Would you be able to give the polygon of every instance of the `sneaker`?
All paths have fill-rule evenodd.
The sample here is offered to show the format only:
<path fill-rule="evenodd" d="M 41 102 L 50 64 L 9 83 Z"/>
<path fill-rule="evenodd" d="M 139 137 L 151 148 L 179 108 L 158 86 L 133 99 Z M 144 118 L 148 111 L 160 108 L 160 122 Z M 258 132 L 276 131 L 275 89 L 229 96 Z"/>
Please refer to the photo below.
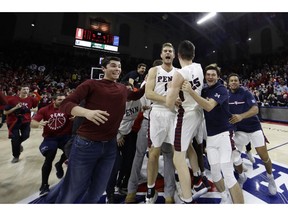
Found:
<path fill-rule="evenodd" d="M 20 152 L 23 152 L 24 150 L 23 146 L 21 144 L 20 146 Z"/>
<path fill-rule="evenodd" d="M 127 195 L 128 191 L 128 189 L 123 187 L 120 187 L 119 190 L 119 194 L 123 195 Z"/>
<path fill-rule="evenodd" d="M 222 197 L 220 204 L 232 204 L 232 202 L 229 197 L 224 199 Z"/>
<path fill-rule="evenodd" d="M 199 184 L 194 184 L 192 188 L 193 197 L 192 195 L 193 200 L 197 199 L 198 198 L 204 194 L 208 192 L 208 188 L 206 187 L 205 186 L 202 181 L 201 179 L 198 183 Z"/>
<path fill-rule="evenodd" d="M 242 172 L 242 174 L 239 174 L 238 182 L 241 188 L 243 188 L 243 186 L 247 179 L 247 177 L 245 173 L 246 172 Z"/>
<path fill-rule="evenodd" d="M 136 192 L 132 193 L 128 193 L 125 199 L 125 203 L 127 204 L 131 203 L 129 204 L 134 203 L 136 203 Z"/>
<path fill-rule="evenodd" d="M 184 204 L 184 202 L 178 193 L 175 192 L 174 195 L 174 202 L 177 204 Z"/>
<path fill-rule="evenodd" d="M 176 195 L 176 192 L 174 195 L 174 203 L 177 204 L 191 204 L 195 203 L 195 200 L 194 200 L 192 195 L 192 201 L 188 202 L 184 201 L 184 198 L 181 196 Z"/>
<path fill-rule="evenodd" d="M 206 176 L 202 176 L 202 181 L 206 188 L 208 188 L 209 191 L 211 188 L 211 186 L 207 177 Z"/>
<path fill-rule="evenodd" d="M 173 197 L 166 197 L 165 200 L 165 204 L 174 204 L 175 202 Z"/>
<path fill-rule="evenodd" d="M 116 194 L 119 193 L 119 189 L 121 189 L 117 186 L 115 186 L 114 189 L 114 191 Z"/>
<path fill-rule="evenodd" d="M 106 202 L 107 204 L 111 204 L 115 203 L 115 195 L 113 194 L 107 194 L 106 197 Z"/>
<path fill-rule="evenodd" d="M 275 181 L 273 177 L 269 177 L 271 178 L 268 177 L 268 188 L 270 194 L 272 195 L 276 195 L 277 193 L 277 187 Z"/>
<path fill-rule="evenodd" d="M 176 190 L 179 197 L 182 197 L 182 191 L 181 186 L 179 181 L 177 181 L 175 182 L 176 188 Z"/>
<path fill-rule="evenodd" d="M 11 163 L 15 163 L 19 162 L 19 157 L 14 157 L 11 162 Z"/>
<path fill-rule="evenodd" d="M 246 150 L 246 154 L 251 163 L 254 164 L 255 163 L 255 159 L 252 154 L 250 150 L 248 153 Z"/>
<path fill-rule="evenodd" d="M 58 161 L 55 165 L 56 171 L 56 175 L 58 179 L 61 179 L 63 177 L 64 173 L 64 171 L 62 166 Z"/>
<path fill-rule="evenodd" d="M 231 204 L 232 202 L 231 197 L 230 199 L 229 193 L 225 192 L 227 193 L 222 194 L 221 192 L 221 200 L 220 204 Z"/>
<path fill-rule="evenodd" d="M 147 194 L 145 198 L 145 203 L 148 204 L 154 204 L 156 201 L 158 197 L 158 193 L 155 189 L 155 193 L 153 197 L 149 198 L 148 199 Z"/>
<path fill-rule="evenodd" d="M 45 184 L 41 186 L 39 190 L 40 190 L 40 194 L 39 195 L 40 197 L 46 195 L 50 192 L 49 185 L 47 184 Z"/>

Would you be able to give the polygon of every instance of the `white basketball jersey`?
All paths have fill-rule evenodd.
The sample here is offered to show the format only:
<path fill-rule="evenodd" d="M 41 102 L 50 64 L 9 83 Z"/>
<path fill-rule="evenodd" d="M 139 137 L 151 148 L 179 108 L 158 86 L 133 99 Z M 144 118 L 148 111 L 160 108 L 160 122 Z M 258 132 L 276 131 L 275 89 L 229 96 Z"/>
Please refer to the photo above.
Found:
<path fill-rule="evenodd" d="M 177 71 L 183 76 L 184 80 L 185 80 L 189 81 L 192 86 L 192 87 L 200 96 L 203 87 L 203 83 L 204 77 L 202 68 L 200 64 L 196 63 L 193 63 L 184 67 Z M 182 107 L 183 107 L 185 111 L 189 111 L 197 109 L 200 109 L 200 106 L 198 104 L 192 97 L 189 93 L 185 92 L 183 92 L 184 94 L 184 100 L 182 103 Z"/>
<path fill-rule="evenodd" d="M 169 72 L 165 71 L 161 66 L 156 66 L 157 70 L 157 74 L 156 76 L 154 92 L 160 95 L 165 96 L 167 95 L 168 86 L 168 82 L 171 82 L 175 71 L 176 71 L 176 68 L 172 67 L 174 68 Z M 152 107 L 156 107 L 169 109 L 165 106 L 166 105 L 160 104 L 158 103 L 160 102 L 153 101 Z"/>

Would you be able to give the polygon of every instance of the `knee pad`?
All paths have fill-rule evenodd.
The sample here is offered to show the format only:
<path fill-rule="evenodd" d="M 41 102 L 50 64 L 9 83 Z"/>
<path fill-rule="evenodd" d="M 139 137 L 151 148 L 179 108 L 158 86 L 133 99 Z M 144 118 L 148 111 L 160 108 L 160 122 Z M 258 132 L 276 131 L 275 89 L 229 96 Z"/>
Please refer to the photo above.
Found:
<path fill-rule="evenodd" d="M 232 151 L 232 158 L 234 165 L 238 166 L 238 165 L 242 164 L 241 152 L 238 150 L 236 149 Z"/>
<path fill-rule="evenodd" d="M 224 181 L 227 186 L 229 189 L 233 187 L 236 183 L 237 181 L 234 175 L 234 169 L 232 163 L 223 163 L 222 165 L 221 163 L 222 172 L 224 177 Z"/>
<path fill-rule="evenodd" d="M 221 169 L 220 164 L 213 164 L 215 165 L 210 165 L 211 175 L 213 182 L 217 182 L 221 180 L 222 178 Z"/>

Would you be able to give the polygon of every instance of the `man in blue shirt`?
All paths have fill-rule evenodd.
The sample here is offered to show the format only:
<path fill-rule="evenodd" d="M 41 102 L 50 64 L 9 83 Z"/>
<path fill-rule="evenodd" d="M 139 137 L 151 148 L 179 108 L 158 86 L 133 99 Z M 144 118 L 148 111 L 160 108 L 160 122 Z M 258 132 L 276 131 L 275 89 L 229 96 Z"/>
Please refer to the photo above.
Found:
<path fill-rule="evenodd" d="M 189 93 L 199 105 L 203 107 L 206 124 L 207 136 L 207 145 L 206 147 L 208 159 L 211 169 L 212 179 L 217 189 L 220 193 L 222 198 L 221 203 L 229 203 L 229 196 L 225 189 L 225 184 L 228 187 L 233 203 L 244 203 L 243 192 L 234 175 L 234 171 L 232 157 L 232 148 L 229 133 L 230 127 L 229 120 L 232 116 L 229 111 L 228 96 L 227 88 L 219 82 L 220 74 L 220 68 L 215 64 L 210 64 L 205 69 L 205 78 L 207 85 L 202 91 L 201 96 L 197 94 L 197 92 L 193 90 L 189 82 L 185 81 L 182 87 L 182 91 L 188 91 Z M 224 180 L 222 174 L 223 172 Z"/>
<path fill-rule="evenodd" d="M 274 179 L 272 171 L 272 164 L 269 156 L 267 151 L 265 139 L 259 119 L 257 115 L 259 109 L 256 101 L 252 93 L 240 86 L 239 75 L 234 73 L 233 73 L 228 76 L 229 92 L 229 104 L 230 112 L 233 114 L 230 120 L 230 124 L 235 124 L 236 128 L 234 140 L 235 144 L 238 149 L 238 155 L 234 155 L 234 164 L 238 173 L 242 186 L 247 178 L 243 174 L 243 169 L 242 165 L 241 152 L 240 152 L 243 148 L 243 146 L 250 142 L 255 147 L 256 151 L 260 157 L 264 164 L 267 173 L 268 183 L 268 188 L 271 195 L 275 195 L 277 192 L 277 188 Z"/>
<path fill-rule="evenodd" d="M 128 82 L 132 84 L 133 86 L 133 88 L 140 88 L 141 83 L 143 82 L 145 77 L 144 73 L 146 72 L 146 64 L 142 63 L 141 63 L 137 65 L 137 70 L 134 70 L 128 73 L 122 78 L 122 82 Z"/>

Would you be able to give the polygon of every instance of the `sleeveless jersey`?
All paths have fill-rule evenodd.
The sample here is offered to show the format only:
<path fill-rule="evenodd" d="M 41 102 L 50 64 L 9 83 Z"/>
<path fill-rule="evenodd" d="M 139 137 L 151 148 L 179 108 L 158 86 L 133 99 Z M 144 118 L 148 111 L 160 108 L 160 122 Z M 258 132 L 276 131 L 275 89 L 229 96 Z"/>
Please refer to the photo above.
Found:
<path fill-rule="evenodd" d="M 160 95 L 165 96 L 167 95 L 168 86 L 168 82 L 171 82 L 175 71 L 176 71 L 176 68 L 172 67 L 174 68 L 169 72 L 165 71 L 161 66 L 156 66 L 157 70 L 157 74 L 156 76 L 154 92 Z M 164 108 L 168 110 L 170 108 L 168 108 L 164 105 L 160 103 L 155 101 L 155 102 L 153 101 L 152 107 L 159 108 Z"/>
<path fill-rule="evenodd" d="M 204 77 L 202 68 L 200 64 L 196 63 L 191 64 L 184 67 L 177 71 L 182 75 L 183 79 L 189 81 L 194 91 L 195 90 L 200 96 L 203 87 L 203 83 Z M 180 91 L 180 97 L 182 100 L 182 106 L 185 111 L 185 112 L 194 110 L 202 108 L 199 105 L 193 98 L 190 94 L 186 92 Z"/>

